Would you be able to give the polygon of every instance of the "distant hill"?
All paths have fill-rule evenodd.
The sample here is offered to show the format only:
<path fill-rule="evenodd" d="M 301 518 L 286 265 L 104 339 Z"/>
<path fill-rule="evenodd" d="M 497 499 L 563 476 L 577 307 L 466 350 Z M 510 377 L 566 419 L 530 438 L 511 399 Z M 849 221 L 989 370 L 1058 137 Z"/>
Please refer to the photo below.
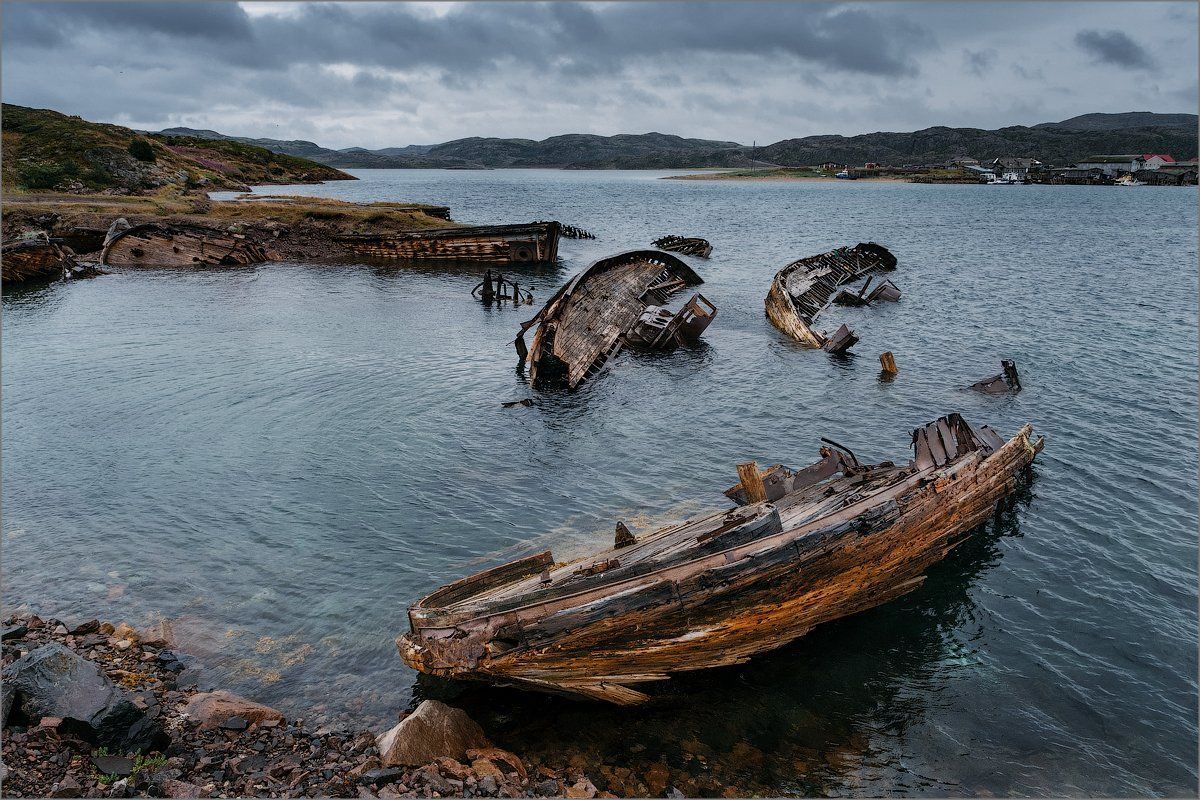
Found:
<path fill-rule="evenodd" d="M 878 162 L 893 165 L 944 163 L 959 156 L 988 160 L 1002 156 L 1034 157 L 1047 163 L 1068 164 L 1095 153 L 1164 152 L 1181 159 L 1197 155 L 1197 115 L 1132 112 L 1117 114 L 1087 114 L 1062 121 L 989 130 L 937 126 L 914 132 L 879 132 L 854 136 L 826 135 L 789 139 L 753 149 L 737 142 L 687 138 L 659 133 L 614 135 L 568 134 L 539 140 L 516 138 L 472 137 L 431 145 L 412 145 L 372 150 L 356 147 L 334 151 L 311 142 L 231 137 L 210 130 L 170 129 L 162 133 L 185 133 L 190 136 L 239 141 L 341 168 L 463 168 L 546 167 L 576 169 L 655 169 L 719 167 L 744 168 Z"/>
<path fill-rule="evenodd" d="M 328 166 L 227 139 L 142 134 L 125 127 L 90 122 L 49 110 L 2 104 L 3 165 L 3 185 L 6 190 L 61 190 L 81 192 L 114 189 L 134 192 L 169 186 L 238 189 L 250 184 L 310 182 L 354 178 Z"/>
<path fill-rule="evenodd" d="M 781 141 L 760 149 L 759 157 L 786 166 L 799 166 L 825 163 L 858 164 L 872 161 L 892 165 L 909 165 L 943 163 L 956 157 L 969 157 L 985 161 L 1004 156 L 1036 158 L 1047 164 L 1067 165 L 1093 154 L 1108 153 L 1170 153 L 1178 159 L 1196 157 L 1198 134 L 1195 127 L 1165 126 L 1079 130 L 1055 127 L 1012 126 L 992 131 L 968 128 L 935 127 L 908 133 L 873 133 L 850 137 L 834 136 L 815 136 Z"/>
<path fill-rule="evenodd" d="M 1183 128 L 1195 132 L 1200 124 L 1200 116 L 1186 113 L 1170 114 L 1147 112 L 1127 112 L 1123 113 L 1094 113 L 1081 115 L 1059 122 L 1050 122 L 1034 125 L 1035 128 L 1055 128 L 1068 130 L 1087 131 L 1112 130 L 1132 128 L 1162 127 Z"/>

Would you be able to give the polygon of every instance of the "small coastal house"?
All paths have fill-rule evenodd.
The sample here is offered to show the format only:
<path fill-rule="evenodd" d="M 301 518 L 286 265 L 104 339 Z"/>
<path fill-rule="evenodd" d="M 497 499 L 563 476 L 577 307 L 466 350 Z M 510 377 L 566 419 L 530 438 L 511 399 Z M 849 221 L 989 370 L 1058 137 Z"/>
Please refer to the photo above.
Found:
<path fill-rule="evenodd" d="M 1156 170 L 1164 166 L 1174 164 L 1174 160 L 1169 154 L 1143 154 L 1142 157 L 1143 164 L 1142 169 L 1147 170 Z"/>
<path fill-rule="evenodd" d="M 1142 154 L 1125 154 L 1121 155 L 1092 155 L 1078 162 L 1074 166 L 1079 169 L 1099 169 L 1109 175 L 1124 173 L 1133 173 L 1143 168 L 1144 161 Z"/>
<path fill-rule="evenodd" d="M 1030 172 L 1040 171 L 1043 163 L 1033 158 L 1009 157 L 1000 157 L 993 160 L 991 167 L 994 174 L 1012 176 L 1020 180 L 1025 180 Z"/>

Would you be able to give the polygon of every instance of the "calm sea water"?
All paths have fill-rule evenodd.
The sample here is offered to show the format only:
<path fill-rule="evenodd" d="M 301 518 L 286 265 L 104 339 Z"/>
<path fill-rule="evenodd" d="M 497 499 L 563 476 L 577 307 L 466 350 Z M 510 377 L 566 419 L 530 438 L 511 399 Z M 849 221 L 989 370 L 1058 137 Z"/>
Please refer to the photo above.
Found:
<path fill-rule="evenodd" d="M 673 232 L 712 240 L 713 259 L 694 262 L 720 312 L 701 346 L 662 358 L 624 354 L 583 391 L 508 410 L 500 402 L 528 396 L 510 341 L 533 308 L 486 308 L 469 297 L 480 271 L 282 263 L 228 271 L 137 270 L 3 297 L 3 599 L 73 620 L 172 617 L 198 663 L 195 674 L 304 716 L 383 725 L 417 696 L 451 697 L 469 708 L 503 746 L 585 764 L 599 782 L 632 765 L 636 775 L 660 760 L 687 791 L 844 794 L 1194 795 L 1197 778 L 1197 198 L 1195 189 L 941 186 L 867 183 L 742 183 L 657 180 L 662 172 L 360 171 L 360 181 L 284 190 L 356 200 L 411 200 L 449 205 L 457 220 L 476 223 L 557 219 L 593 230 L 598 240 L 562 243 L 562 267 L 527 277 L 540 301 L 591 260 Z M 392 638 L 406 629 L 406 605 L 446 580 L 548 546 L 562 558 L 610 541 L 617 518 L 639 529 L 721 503 L 739 460 L 807 464 L 826 435 L 872 460 L 905 458 L 911 428 L 952 410 L 1009 434 L 1028 421 L 1049 441 L 1021 501 L 933 571 L 922 589 L 885 607 L 836 623 L 749 665 L 674 681 L 651 708 L 632 710 L 421 679 L 399 661 Z M 900 304 L 836 312 L 863 336 L 853 356 L 841 359 L 792 346 L 765 321 L 761 304 L 772 273 L 795 258 L 863 240 L 883 242 L 899 257 Z M 1027 388 L 1015 397 L 981 397 L 962 388 L 997 371 L 1001 357 L 1015 358 Z M 879 382 L 877 355 L 893 350 L 901 371 L 893 383 Z"/>

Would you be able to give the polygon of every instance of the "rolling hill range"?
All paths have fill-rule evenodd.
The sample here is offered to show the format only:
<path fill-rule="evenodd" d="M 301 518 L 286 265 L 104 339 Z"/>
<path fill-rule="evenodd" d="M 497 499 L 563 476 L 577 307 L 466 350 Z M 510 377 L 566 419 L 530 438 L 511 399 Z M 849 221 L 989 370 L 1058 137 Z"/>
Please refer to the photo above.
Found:
<path fill-rule="evenodd" d="M 1116 114 L 1087 114 L 1062 121 L 989 130 L 937 126 L 914 132 L 879 132 L 854 136 L 822 135 L 785 140 L 755 149 L 735 142 L 693 139 L 658 133 L 614 135 L 568 134 L 540 140 L 513 138 L 472 137 L 431 145 L 413 145 L 372 150 L 364 148 L 328 149 L 310 141 L 239 138 L 208 130 L 173 128 L 160 133 L 241 142 L 343 168 L 471 168 L 538 167 L 607 169 L 799 166 L 825 163 L 860 164 L 873 161 L 893 165 L 943 163 L 960 156 L 985 160 L 1003 156 L 1035 157 L 1047 163 L 1068 164 L 1095 153 L 1165 152 L 1179 159 L 1196 157 L 1198 115 L 1131 112 Z"/>
<path fill-rule="evenodd" d="M 327 165 L 235 141 L 204 138 L 148 135 L 120 126 L 90 122 L 49 110 L 2 104 L 3 186 L 6 191 L 64 190 L 78 192 L 113 190 L 136 192 L 172 186 L 183 188 L 240 189 L 250 184 L 311 182 L 354 178 Z"/>

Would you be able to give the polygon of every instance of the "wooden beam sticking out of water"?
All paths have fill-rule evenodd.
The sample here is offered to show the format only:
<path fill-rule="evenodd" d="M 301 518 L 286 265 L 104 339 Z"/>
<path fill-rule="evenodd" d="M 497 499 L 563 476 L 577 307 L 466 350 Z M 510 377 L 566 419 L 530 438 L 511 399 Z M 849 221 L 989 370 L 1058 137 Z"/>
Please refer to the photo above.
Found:
<path fill-rule="evenodd" d="M 895 374 L 899 372 L 893 354 L 889 351 L 880 354 L 880 360 L 882 371 L 888 374 Z"/>
<path fill-rule="evenodd" d="M 737 470 L 742 487 L 745 489 L 748 503 L 766 502 L 766 491 L 762 475 L 755 461 L 749 461 L 737 464 Z"/>

